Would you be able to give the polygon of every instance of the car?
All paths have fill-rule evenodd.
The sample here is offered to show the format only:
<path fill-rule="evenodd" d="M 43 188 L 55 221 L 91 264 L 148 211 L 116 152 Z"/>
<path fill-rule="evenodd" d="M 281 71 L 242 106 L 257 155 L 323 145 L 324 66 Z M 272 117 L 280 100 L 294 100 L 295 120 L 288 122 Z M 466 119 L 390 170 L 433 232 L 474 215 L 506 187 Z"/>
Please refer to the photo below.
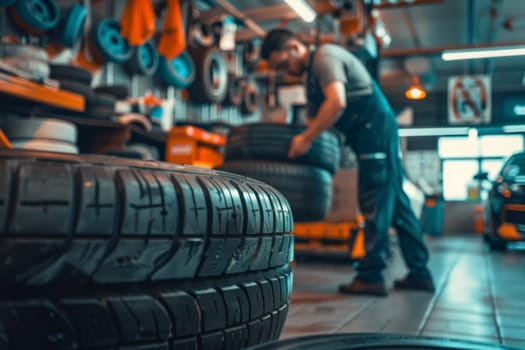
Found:
<path fill-rule="evenodd" d="M 497 250 L 501 251 L 506 250 L 509 242 L 525 241 L 525 152 L 512 154 L 505 162 L 496 179 L 491 185 L 484 210 L 484 220 L 485 224 L 484 235 L 485 240 L 489 245 L 492 250 Z M 483 173 L 478 179 L 486 179 L 487 174 Z"/>

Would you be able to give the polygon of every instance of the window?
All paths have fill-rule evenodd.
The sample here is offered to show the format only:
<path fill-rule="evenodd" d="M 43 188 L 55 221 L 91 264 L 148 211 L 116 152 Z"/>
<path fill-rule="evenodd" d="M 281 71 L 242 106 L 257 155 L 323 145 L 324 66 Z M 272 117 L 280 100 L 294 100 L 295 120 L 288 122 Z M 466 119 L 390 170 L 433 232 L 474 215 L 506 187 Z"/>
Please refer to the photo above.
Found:
<path fill-rule="evenodd" d="M 519 135 L 491 135 L 489 136 L 482 136 L 479 138 L 480 150 L 479 156 L 483 157 L 507 157 L 514 153 L 523 151 L 523 137 Z"/>
<path fill-rule="evenodd" d="M 473 181 L 473 176 L 478 173 L 478 164 L 477 160 L 449 160 L 444 162 L 443 163 L 443 195 L 446 200 L 464 200 L 467 198 L 469 185 L 472 185 Z"/>
<path fill-rule="evenodd" d="M 487 160 L 487 159 L 482 161 L 482 172 L 487 172 L 488 174 L 488 179 L 491 180 L 495 180 L 497 177 L 502 168 L 504 163 L 504 159 L 493 159 Z"/>
<path fill-rule="evenodd" d="M 440 137 L 438 145 L 438 152 L 442 162 L 442 169 L 443 193 L 445 200 L 462 200 L 473 199 L 469 195 L 469 190 L 478 185 L 473 179 L 474 175 L 480 172 L 488 172 L 489 179 L 495 179 L 503 164 L 505 159 L 512 154 L 524 150 L 524 138 L 520 135 L 484 135 L 475 138 L 463 137 Z"/>

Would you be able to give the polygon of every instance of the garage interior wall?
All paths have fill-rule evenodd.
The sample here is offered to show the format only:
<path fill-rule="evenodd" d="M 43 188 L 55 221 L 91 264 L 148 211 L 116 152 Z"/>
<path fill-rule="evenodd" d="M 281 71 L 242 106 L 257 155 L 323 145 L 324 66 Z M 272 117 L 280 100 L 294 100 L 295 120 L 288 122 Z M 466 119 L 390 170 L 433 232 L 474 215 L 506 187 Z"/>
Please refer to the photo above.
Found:
<path fill-rule="evenodd" d="M 261 110 L 265 109 L 263 97 L 259 99 L 259 107 L 255 113 L 248 115 L 242 114 L 238 105 L 233 107 L 210 104 L 195 104 L 190 101 L 186 101 L 181 90 L 165 86 L 156 75 L 152 77 L 135 75 L 130 75 L 122 65 L 111 63 L 106 63 L 100 73 L 94 75 L 93 86 L 105 85 L 122 84 L 128 85 L 131 97 L 143 96 L 148 90 L 153 92 L 158 98 L 175 99 L 174 110 L 174 123 L 195 122 L 211 122 L 218 121 L 236 125 L 244 123 L 257 121 L 261 119 Z M 92 13 L 105 17 L 112 17 L 119 20 L 124 8 L 126 1 L 110 0 L 98 1 L 84 0 L 84 4 L 88 10 L 88 16 Z M 246 68 L 242 61 L 242 46 L 238 46 L 227 61 L 229 70 L 241 76 L 248 77 Z M 10 34 L 14 34 L 21 38 L 27 38 L 27 36 L 12 24 L 6 11 L 0 11 L 0 36 L 3 37 Z M 53 60 L 54 63 L 66 63 L 72 56 L 71 50 L 67 50 Z M 45 46 L 47 38 L 31 37 L 30 41 L 34 44 Z M 58 6 L 71 6 L 72 2 L 67 0 L 57 0 Z M 265 95 L 265 86 L 254 79 L 259 87 L 260 97 Z M 161 28 L 161 24 L 156 27 Z"/>

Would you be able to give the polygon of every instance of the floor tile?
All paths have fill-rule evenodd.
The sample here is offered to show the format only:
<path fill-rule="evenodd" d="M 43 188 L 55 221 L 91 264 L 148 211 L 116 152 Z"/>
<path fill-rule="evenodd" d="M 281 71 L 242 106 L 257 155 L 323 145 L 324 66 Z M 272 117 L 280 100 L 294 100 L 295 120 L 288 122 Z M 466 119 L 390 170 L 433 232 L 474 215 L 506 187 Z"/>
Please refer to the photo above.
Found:
<path fill-rule="evenodd" d="M 501 341 L 511 346 L 522 346 L 525 342 L 522 335 L 525 331 L 525 283 L 517 282 L 523 280 L 525 261 L 525 252 L 498 254 L 491 253 L 483 244 L 480 237 L 475 235 L 426 238 L 430 252 L 430 266 L 437 288 L 436 294 L 390 289 L 387 297 L 339 295 L 337 291 L 339 284 L 348 282 L 357 274 L 350 263 L 298 262 L 295 268 L 293 291 L 289 313 L 281 337 L 281 339 L 315 334 L 359 332 L 371 332 L 434 336 L 475 341 L 486 343 L 497 343 Z M 405 274 L 407 270 L 399 250 L 394 241 L 385 274 L 386 285 L 391 287 L 394 280 Z"/>
<path fill-rule="evenodd" d="M 470 334 L 466 334 L 447 332 L 431 331 L 427 331 L 422 334 L 423 336 L 436 337 L 451 339 L 465 340 L 469 341 L 478 342 L 486 344 L 499 344 L 499 341 L 497 337 L 475 336 Z"/>
<path fill-rule="evenodd" d="M 503 339 L 503 341 L 502 343 L 508 346 L 510 346 L 519 349 L 525 349 L 525 341 L 518 340 L 512 339 Z"/>
<path fill-rule="evenodd" d="M 495 323 L 494 316 L 491 314 L 476 313 L 460 311 L 443 309 L 435 309 L 431 314 L 429 318 L 430 320 L 434 320 L 457 321 L 470 322 L 476 324 L 487 324 L 494 325 Z"/>
<path fill-rule="evenodd" d="M 498 338 L 498 331 L 495 323 L 491 324 L 474 324 L 470 322 L 453 321 L 439 320 L 431 320 L 425 325 L 424 331 L 439 332 L 447 332 L 459 334 L 469 334 L 473 336 L 491 337 Z"/>

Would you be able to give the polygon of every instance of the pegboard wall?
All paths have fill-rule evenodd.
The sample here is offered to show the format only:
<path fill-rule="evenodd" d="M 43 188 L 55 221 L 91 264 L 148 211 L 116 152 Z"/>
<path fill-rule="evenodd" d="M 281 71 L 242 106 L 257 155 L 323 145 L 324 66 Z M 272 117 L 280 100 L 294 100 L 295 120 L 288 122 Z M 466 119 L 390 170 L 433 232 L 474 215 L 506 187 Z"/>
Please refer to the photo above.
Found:
<path fill-rule="evenodd" d="M 150 90 L 157 97 L 167 99 L 174 99 L 174 107 L 173 116 L 174 124 L 188 122 L 223 122 L 234 125 L 262 120 L 262 113 L 266 108 L 267 95 L 268 91 L 267 87 L 258 80 L 252 79 L 257 83 L 259 90 L 259 107 L 254 114 L 246 115 L 241 113 L 240 106 L 224 106 L 217 104 L 195 104 L 184 98 L 185 94 L 181 90 L 165 86 L 156 75 L 152 76 L 142 76 L 129 73 L 122 64 L 107 63 L 93 78 L 93 87 L 103 85 L 124 84 L 128 86 L 131 96 L 136 97 L 142 96 Z M 100 1 L 84 0 L 79 2 L 83 4 L 88 11 L 88 18 L 86 22 L 84 32 L 89 32 L 92 15 L 119 19 L 127 1 L 119 0 L 108 0 Z M 14 36 L 22 43 L 46 47 L 49 41 L 49 37 L 28 35 L 13 25 L 8 12 L 4 8 L 0 8 L 0 37 Z M 228 71 L 242 77 L 251 78 L 247 68 L 243 61 L 243 48 L 241 44 L 227 57 Z M 76 48 L 66 50 L 53 59 L 53 63 L 70 63 L 79 48 L 78 44 Z M 55 0 L 60 7 L 66 7 L 70 6 L 75 2 L 66 0 Z M 162 28 L 162 23 L 160 18 L 158 28 Z"/>

